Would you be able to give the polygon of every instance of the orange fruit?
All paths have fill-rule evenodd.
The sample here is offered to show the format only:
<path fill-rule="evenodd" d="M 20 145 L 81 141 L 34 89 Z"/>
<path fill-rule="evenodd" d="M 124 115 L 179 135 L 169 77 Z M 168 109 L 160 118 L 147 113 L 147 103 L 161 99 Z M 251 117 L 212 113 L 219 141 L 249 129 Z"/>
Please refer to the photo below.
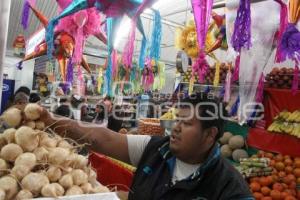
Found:
<path fill-rule="evenodd" d="M 296 186 L 296 182 L 294 181 L 293 181 L 289 184 L 289 188 L 293 190 L 295 190 L 297 185 Z"/>
<path fill-rule="evenodd" d="M 274 157 L 272 153 L 266 153 L 265 156 L 267 158 L 273 159 L 273 157 Z"/>
<path fill-rule="evenodd" d="M 294 162 L 294 166 L 297 168 L 300 168 L 300 157 L 299 160 L 295 160 Z"/>
<path fill-rule="evenodd" d="M 276 175 L 272 175 L 273 182 L 277 182 L 279 179 L 280 178 Z"/>
<path fill-rule="evenodd" d="M 253 182 L 259 182 L 259 178 L 257 177 L 252 177 L 254 178 L 250 178 L 250 182 L 252 183 Z"/>
<path fill-rule="evenodd" d="M 252 192 L 259 192 L 261 188 L 260 184 L 257 182 L 253 182 L 250 184 L 250 188 Z"/>
<path fill-rule="evenodd" d="M 284 158 L 283 157 L 281 154 L 279 154 L 274 157 L 275 161 L 279 162 L 283 161 Z"/>
<path fill-rule="evenodd" d="M 268 196 L 270 194 L 271 190 L 271 189 L 265 186 L 261 188 L 261 192 L 264 196 Z"/>
<path fill-rule="evenodd" d="M 270 197 L 271 196 L 273 200 L 280 200 L 281 198 L 281 192 L 276 190 L 272 190 L 270 193 Z"/>
<path fill-rule="evenodd" d="M 272 182 L 273 181 L 268 179 L 270 178 L 265 177 L 261 177 L 259 181 L 260 185 L 263 186 L 267 186 L 271 184 Z"/>
<path fill-rule="evenodd" d="M 296 182 L 299 186 L 300 184 L 300 176 L 299 178 L 297 178 Z"/>
<path fill-rule="evenodd" d="M 280 171 L 278 174 L 279 178 L 284 178 L 286 175 L 287 174 L 283 171 Z"/>
<path fill-rule="evenodd" d="M 282 184 L 278 183 L 273 184 L 273 188 L 272 186 L 273 190 L 275 190 L 281 192 L 282 192 L 284 188 L 283 188 Z"/>
<path fill-rule="evenodd" d="M 272 200 L 272 198 L 268 196 L 269 197 L 264 197 L 260 200 Z"/>
<path fill-rule="evenodd" d="M 300 190 L 298 190 L 297 193 L 297 198 L 300 199 Z"/>
<path fill-rule="evenodd" d="M 293 167 L 291 166 L 287 166 L 285 167 L 285 171 L 288 175 L 289 174 L 293 173 Z"/>
<path fill-rule="evenodd" d="M 265 153 L 264 151 L 260 150 L 259 150 L 257 154 L 259 158 L 264 157 Z"/>
<path fill-rule="evenodd" d="M 285 166 L 283 162 L 278 162 L 275 164 L 275 168 L 279 171 L 283 171 L 285 168 Z"/>
<path fill-rule="evenodd" d="M 288 189 L 288 185 L 286 183 L 282 183 L 283 189 Z"/>
<path fill-rule="evenodd" d="M 288 166 L 292 166 L 293 165 L 293 161 L 290 159 L 285 159 L 284 162 L 285 165 Z"/>
<path fill-rule="evenodd" d="M 284 161 L 286 159 L 290 159 L 292 158 L 288 155 L 285 155 L 284 157 Z"/>
<path fill-rule="evenodd" d="M 294 196 L 290 195 L 289 195 L 285 197 L 284 200 L 297 200 Z"/>
<path fill-rule="evenodd" d="M 287 197 L 288 196 L 290 195 L 286 192 L 281 192 L 281 198 L 283 199 Z"/>
<path fill-rule="evenodd" d="M 270 162 L 270 166 L 273 167 L 275 166 L 276 162 L 275 160 L 271 160 Z"/>
<path fill-rule="evenodd" d="M 258 192 L 254 192 L 253 195 L 256 200 L 259 200 L 263 198 L 263 195 L 262 194 Z"/>
<path fill-rule="evenodd" d="M 298 179 L 300 176 L 300 168 L 296 168 L 296 170 L 295 168 L 293 172 L 294 174 Z"/>
<path fill-rule="evenodd" d="M 296 177 L 292 174 L 288 174 L 287 177 L 289 177 L 292 181 L 296 181 Z"/>

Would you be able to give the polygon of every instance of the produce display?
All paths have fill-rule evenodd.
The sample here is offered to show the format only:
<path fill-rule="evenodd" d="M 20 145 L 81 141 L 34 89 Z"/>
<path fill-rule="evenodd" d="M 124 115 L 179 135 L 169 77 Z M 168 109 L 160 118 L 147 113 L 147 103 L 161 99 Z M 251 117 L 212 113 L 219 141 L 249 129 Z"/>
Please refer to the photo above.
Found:
<path fill-rule="evenodd" d="M 280 112 L 274 119 L 273 123 L 269 126 L 267 130 L 271 132 L 275 132 L 287 134 L 300 138 L 300 110 L 297 110 L 293 112 L 284 111 Z"/>
<path fill-rule="evenodd" d="M 175 120 L 176 118 L 176 112 L 177 112 L 176 108 L 172 108 L 167 111 L 169 112 L 167 112 L 160 117 L 160 120 Z"/>
<path fill-rule="evenodd" d="M 279 69 L 278 67 L 274 67 L 270 73 L 266 75 L 265 80 L 265 87 L 268 88 L 272 88 L 287 89 L 291 89 L 292 84 L 293 80 L 293 76 L 294 70 L 293 68 L 288 68 L 284 67 Z M 300 88 L 300 83 L 299 85 L 299 90 Z"/>
<path fill-rule="evenodd" d="M 42 121 L 39 121 L 41 109 L 37 104 L 29 104 L 24 108 L 24 113 L 20 110 L 16 108 L 11 108 L 4 113 L 1 117 L 11 128 L 5 130 L 0 136 L 0 199 L 9 200 L 15 200 L 28 199 L 42 197 L 54 197 L 96 193 L 109 192 L 109 189 L 98 182 L 96 173 L 89 164 L 87 157 L 78 154 L 81 147 L 76 142 L 58 135 L 52 130 L 46 127 Z"/>
<path fill-rule="evenodd" d="M 263 152 L 264 151 L 259 151 L 257 155 L 254 155 L 252 159 L 256 160 L 257 159 L 268 159 L 270 162 L 270 166 L 272 169 L 272 174 L 267 176 L 259 176 L 253 177 L 248 179 L 249 184 L 255 198 L 261 200 L 295 200 L 300 199 L 300 191 L 297 191 L 297 185 L 300 185 L 300 158 L 293 158 L 287 155 L 284 156 L 280 154 L 275 155 L 275 154 Z"/>
<path fill-rule="evenodd" d="M 245 140 L 242 136 L 238 135 L 233 135 L 233 134 L 229 132 L 225 132 L 223 136 L 219 139 L 219 143 L 221 144 L 221 153 L 223 157 L 227 158 L 231 158 L 235 161 L 237 162 L 241 159 L 244 158 L 248 158 L 249 156 L 246 150 L 242 149 L 245 147 Z"/>
<path fill-rule="evenodd" d="M 223 63 L 220 66 L 219 84 L 225 84 L 226 77 L 229 67 L 230 67 L 229 64 Z M 205 84 L 209 84 L 212 85 L 214 81 L 216 68 L 215 66 L 211 67 L 210 67 L 208 71 L 206 76 L 205 77 Z M 189 67 L 186 72 L 182 74 L 183 78 L 183 82 L 189 82 L 192 77 L 192 69 L 193 68 Z M 199 83 L 199 78 L 197 74 L 195 76 L 195 83 Z M 234 70 L 231 66 L 231 72 L 232 74 Z"/>
<path fill-rule="evenodd" d="M 268 158 L 243 158 L 241 159 L 240 160 L 240 165 L 236 167 L 238 171 L 242 174 L 244 178 L 257 177 L 262 176 L 266 176 L 271 175 L 273 170 L 270 166 L 270 159 Z"/>
<path fill-rule="evenodd" d="M 160 126 L 160 120 L 155 118 L 146 118 L 144 119 L 140 119 L 138 123 L 138 133 L 144 135 L 163 135 L 165 130 L 165 129 Z"/>

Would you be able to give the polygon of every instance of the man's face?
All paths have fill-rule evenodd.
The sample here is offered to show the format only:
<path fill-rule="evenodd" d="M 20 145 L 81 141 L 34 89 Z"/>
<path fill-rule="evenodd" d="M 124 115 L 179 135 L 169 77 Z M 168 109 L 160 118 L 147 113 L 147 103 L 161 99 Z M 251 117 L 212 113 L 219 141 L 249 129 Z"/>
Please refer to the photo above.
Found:
<path fill-rule="evenodd" d="M 184 108 L 178 110 L 177 117 L 179 118 L 178 122 L 174 125 L 170 139 L 170 149 L 173 154 L 179 159 L 183 161 L 188 163 L 193 164 L 201 163 L 208 153 L 214 143 L 214 134 L 211 134 L 211 129 L 207 129 L 203 130 L 200 120 L 196 118 L 196 113 L 194 113 L 194 108 Z"/>

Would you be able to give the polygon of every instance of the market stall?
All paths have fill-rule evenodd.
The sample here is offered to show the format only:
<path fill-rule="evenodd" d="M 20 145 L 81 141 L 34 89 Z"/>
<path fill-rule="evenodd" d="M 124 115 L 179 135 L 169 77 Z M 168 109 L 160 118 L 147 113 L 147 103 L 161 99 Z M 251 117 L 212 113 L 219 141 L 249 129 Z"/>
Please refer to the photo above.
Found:
<path fill-rule="evenodd" d="M 115 1 L 97 0 L 58 0 L 50 3 L 37 0 L 24 0 L 20 5 L 13 1 L 10 19 L 8 41 L 12 41 L 13 55 L 18 57 L 9 70 L 2 68 L 2 54 L 5 43 L 0 42 L 1 81 L 4 73 L 1 113 L 0 127 L 0 196 L 7 200 L 44 197 L 64 199 L 118 199 L 117 191 L 127 191 L 131 197 L 142 192 L 135 189 L 144 186 L 136 185 L 141 172 L 146 180 L 161 167 L 153 161 L 140 166 L 128 155 L 123 159 L 122 142 L 113 149 L 113 153 L 104 152 L 137 166 L 134 167 L 119 160 L 100 154 L 103 149 L 94 137 L 88 140 L 90 130 L 84 129 L 87 136 L 71 139 L 64 136 L 77 129 L 89 127 L 95 132 L 104 127 L 113 131 L 121 137 L 142 136 L 142 144 L 148 144 L 150 137 L 173 140 L 175 122 L 183 122 L 178 113 L 181 108 L 181 100 L 194 94 L 204 94 L 221 102 L 220 116 L 225 120 L 224 134 L 213 147 L 220 149 L 221 156 L 233 166 L 248 184 L 251 194 L 258 200 L 280 199 L 285 200 L 300 199 L 300 109 L 299 36 L 298 25 L 300 5 L 298 0 L 276 0 L 272 1 L 256 0 L 230 0 L 226 1 L 201 0 L 181 1 L 165 0 L 119 0 Z M 69 123 L 45 126 L 42 108 L 64 117 L 66 121 L 77 122 L 76 126 L 68 127 Z M 162 181 L 146 183 L 159 187 L 165 177 L 161 175 Z M 157 198 L 161 194 L 151 193 L 151 188 L 144 193 Z M 29 102 L 33 93 L 39 96 L 40 100 Z M 14 27 L 16 13 L 22 26 Z M 27 86 L 30 91 L 18 91 L 19 86 Z M 172 171 L 173 162 L 170 157 L 166 162 Z M 48 14 L 50 6 L 56 13 Z M 63 133 L 57 131 L 66 126 Z M 200 146 L 192 153 L 197 154 Z M 165 151 L 163 157 L 169 158 Z M 114 152 L 122 149 L 121 154 Z M 199 165 L 197 170 L 204 170 Z"/>

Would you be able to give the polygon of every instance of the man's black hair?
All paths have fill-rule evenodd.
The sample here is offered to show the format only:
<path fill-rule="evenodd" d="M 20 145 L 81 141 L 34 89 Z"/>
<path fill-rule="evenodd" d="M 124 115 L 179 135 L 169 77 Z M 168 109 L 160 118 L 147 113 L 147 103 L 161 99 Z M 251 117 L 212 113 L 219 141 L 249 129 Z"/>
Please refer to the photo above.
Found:
<path fill-rule="evenodd" d="M 180 102 L 182 102 L 184 107 L 184 103 L 190 103 L 194 106 L 196 106 L 200 103 L 208 103 L 216 105 L 217 106 L 215 107 L 211 105 L 200 105 L 198 110 L 200 118 L 201 117 L 213 117 L 210 113 L 218 113 L 217 118 L 209 120 L 201 120 L 201 122 L 203 129 L 212 128 L 210 127 L 215 127 L 218 129 L 218 133 L 216 137 L 216 140 L 223 136 L 224 131 L 224 127 L 225 121 L 222 116 L 227 117 L 227 112 L 224 105 L 221 100 L 211 95 L 209 95 L 203 92 L 199 92 L 201 93 L 195 93 L 187 97 L 183 98 Z M 217 107 L 218 111 L 216 112 L 216 108 Z"/>
<path fill-rule="evenodd" d="M 73 118 L 72 112 L 69 106 L 67 105 L 61 105 L 55 110 L 55 114 L 66 117 L 71 118 Z"/>
<path fill-rule="evenodd" d="M 15 95 L 20 92 L 22 92 L 29 96 L 30 94 L 30 89 L 29 88 L 25 86 L 22 86 L 19 88 L 18 89 L 15 93 Z"/>
<path fill-rule="evenodd" d="M 40 96 L 36 93 L 31 93 L 29 98 L 29 102 L 31 103 L 35 103 L 41 100 Z"/>

